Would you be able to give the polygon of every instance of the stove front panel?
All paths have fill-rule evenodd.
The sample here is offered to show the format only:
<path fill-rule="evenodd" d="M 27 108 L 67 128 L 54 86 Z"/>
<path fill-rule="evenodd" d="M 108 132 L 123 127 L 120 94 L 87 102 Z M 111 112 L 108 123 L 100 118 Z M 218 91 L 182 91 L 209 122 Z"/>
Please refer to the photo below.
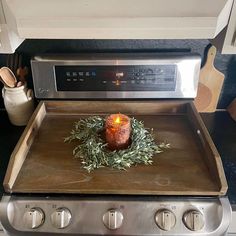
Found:
<path fill-rule="evenodd" d="M 138 198 L 112 197 L 94 198 L 86 197 L 86 199 L 73 197 L 32 197 L 4 196 L 2 200 L 1 211 L 1 219 L 4 229 L 11 235 L 86 235 L 154 235 L 210 235 L 224 235 L 230 223 L 231 211 L 229 202 L 226 197 L 218 198 L 200 198 L 156 197 Z"/>

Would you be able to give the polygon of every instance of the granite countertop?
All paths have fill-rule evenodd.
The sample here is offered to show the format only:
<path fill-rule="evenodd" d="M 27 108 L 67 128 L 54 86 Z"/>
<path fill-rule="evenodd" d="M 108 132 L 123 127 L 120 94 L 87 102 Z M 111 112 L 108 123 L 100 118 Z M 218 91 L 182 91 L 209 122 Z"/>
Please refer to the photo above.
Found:
<path fill-rule="evenodd" d="M 232 205 L 236 205 L 236 122 L 232 120 L 228 113 L 225 111 L 219 111 L 214 113 L 208 114 L 201 114 L 203 120 L 210 133 L 213 140 L 221 156 L 223 163 L 225 172 L 229 187 L 228 192 L 228 196 L 230 201 Z M 6 112 L 2 109 L 0 112 L 0 138 L 1 142 L 0 149 L 1 157 L 0 166 L 0 194 L 2 195 L 4 191 L 2 185 L 2 184 L 7 166 L 11 153 L 14 148 L 24 129 L 24 127 L 19 127 L 11 125 L 8 119 Z"/>
<path fill-rule="evenodd" d="M 208 130 L 221 157 L 223 164 L 228 184 L 228 190 L 227 194 L 232 205 L 236 205 L 236 121 L 234 121 L 226 111 L 220 111 L 218 112 L 201 114 L 203 120 Z"/>
<path fill-rule="evenodd" d="M 1 142 L 0 147 L 0 192 L 1 196 L 3 192 L 3 185 L 2 185 L 5 174 L 10 156 L 23 131 L 25 127 L 20 127 L 14 126 L 9 122 L 7 114 L 4 110 L 0 110 L 0 138 Z"/>

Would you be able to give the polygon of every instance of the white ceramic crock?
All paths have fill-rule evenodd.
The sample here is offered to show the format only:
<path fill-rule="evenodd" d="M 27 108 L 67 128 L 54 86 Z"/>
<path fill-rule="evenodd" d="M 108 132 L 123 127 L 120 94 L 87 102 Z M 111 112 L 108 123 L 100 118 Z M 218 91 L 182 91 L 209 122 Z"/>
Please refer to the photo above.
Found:
<path fill-rule="evenodd" d="M 13 125 L 22 126 L 26 125 L 34 110 L 33 90 L 29 89 L 28 89 L 26 83 L 22 86 L 13 88 L 5 87 L 2 90 L 2 95 L 4 99 L 4 104 L 8 114 L 10 120 Z"/>

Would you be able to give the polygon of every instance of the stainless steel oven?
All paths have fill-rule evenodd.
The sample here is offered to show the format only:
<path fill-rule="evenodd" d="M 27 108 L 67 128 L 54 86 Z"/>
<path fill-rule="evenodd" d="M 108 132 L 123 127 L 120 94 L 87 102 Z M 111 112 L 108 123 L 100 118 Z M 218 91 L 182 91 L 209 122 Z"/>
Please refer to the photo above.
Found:
<path fill-rule="evenodd" d="M 172 235 L 220 236 L 226 234 L 231 220 L 231 207 L 226 194 L 226 189 L 212 189 L 212 193 L 206 190 L 207 194 L 201 193 L 196 191 L 191 193 L 183 189 L 176 194 L 174 190 L 167 195 L 153 194 L 144 193 L 127 194 L 123 191 L 119 193 L 119 186 L 113 193 L 107 192 L 102 193 L 99 188 L 98 193 L 84 192 L 79 193 L 78 189 L 74 192 L 46 191 L 39 185 L 32 189 L 21 188 L 22 179 L 18 183 L 17 188 L 12 188 L 11 181 L 5 185 L 6 194 L 2 198 L 0 209 L 1 222 L 6 233 L 13 236 L 24 235 L 139 235 Z M 174 99 L 178 101 L 192 100 L 196 95 L 201 61 L 199 56 L 194 54 L 158 54 L 154 53 L 138 54 L 120 54 L 66 55 L 51 55 L 37 56 L 31 61 L 35 95 L 37 99 L 51 101 L 75 100 L 78 104 L 86 101 L 94 106 L 101 101 L 105 104 L 112 101 L 117 101 L 127 111 L 126 103 L 131 101 L 145 105 L 145 101 L 170 101 Z M 206 146 L 199 130 L 195 130 L 201 144 Z M 212 183 L 218 179 L 225 181 L 224 174 L 213 179 Z M 222 168 L 219 160 L 217 168 Z M 176 109 L 167 108 L 175 113 Z M 204 182 L 198 184 L 204 188 Z M 196 181 L 193 185 L 198 188 Z M 124 175 L 120 171 L 118 175 Z M 86 183 L 82 186 L 86 189 Z M 103 110 L 106 111 L 106 104 Z"/>

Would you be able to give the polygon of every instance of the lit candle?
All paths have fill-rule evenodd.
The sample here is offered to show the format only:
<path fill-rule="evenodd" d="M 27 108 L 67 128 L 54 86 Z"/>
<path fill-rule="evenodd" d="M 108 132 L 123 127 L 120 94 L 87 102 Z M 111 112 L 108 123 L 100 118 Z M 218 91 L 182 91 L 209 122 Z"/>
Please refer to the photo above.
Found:
<path fill-rule="evenodd" d="M 130 134 L 131 130 L 130 125 L 130 119 L 128 116 L 121 114 L 111 114 L 106 120 L 105 128 L 106 138 L 106 142 L 108 143 L 108 147 L 112 150 L 124 149 L 128 147 L 130 140 Z"/>

